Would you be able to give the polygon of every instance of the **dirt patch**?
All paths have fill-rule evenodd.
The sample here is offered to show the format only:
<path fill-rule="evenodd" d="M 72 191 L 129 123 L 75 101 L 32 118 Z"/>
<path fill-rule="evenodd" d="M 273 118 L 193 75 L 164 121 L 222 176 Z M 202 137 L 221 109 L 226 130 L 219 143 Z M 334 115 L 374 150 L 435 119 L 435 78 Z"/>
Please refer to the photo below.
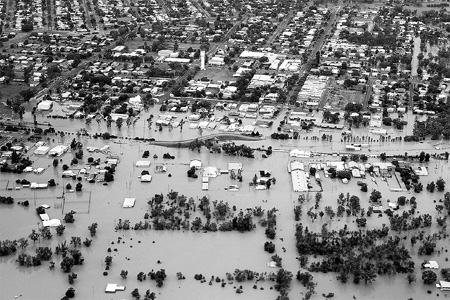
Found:
<path fill-rule="evenodd" d="M 333 86 L 328 90 L 326 102 L 326 106 L 328 106 L 335 110 L 343 110 L 346 105 L 351 102 L 359 103 L 363 104 L 364 100 L 364 96 L 361 92 L 357 91 L 347 90 L 342 88 L 338 86 Z"/>

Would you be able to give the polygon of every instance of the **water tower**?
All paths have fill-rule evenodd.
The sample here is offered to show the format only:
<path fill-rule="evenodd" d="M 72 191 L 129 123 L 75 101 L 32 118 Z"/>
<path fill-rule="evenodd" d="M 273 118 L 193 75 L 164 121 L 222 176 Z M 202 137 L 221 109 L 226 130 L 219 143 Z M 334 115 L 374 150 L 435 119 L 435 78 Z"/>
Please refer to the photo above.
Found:
<path fill-rule="evenodd" d="M 205 62 L 206 50 L 204 46 L 202 45 L 200 48 L 200 70 L 205 70 Z"/>

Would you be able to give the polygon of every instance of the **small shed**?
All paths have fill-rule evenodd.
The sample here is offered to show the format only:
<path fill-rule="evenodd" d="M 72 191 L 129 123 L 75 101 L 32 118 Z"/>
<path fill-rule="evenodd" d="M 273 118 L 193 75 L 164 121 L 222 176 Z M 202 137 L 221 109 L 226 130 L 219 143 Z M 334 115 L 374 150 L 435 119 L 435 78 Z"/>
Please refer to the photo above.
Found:
<path fill-rule="evenodd" d="M 141 182 L 151 182 L 152 178 L 153 177 L 149 174 L 145 175 L 142 175 L 141 178 Z"/>
<path fill-rule="evenodd" d="M 125 208 L 129 208 L 134 207 L 136 199 L 137 198 L 125 198 L 123 203 L 123 207 Z"/>

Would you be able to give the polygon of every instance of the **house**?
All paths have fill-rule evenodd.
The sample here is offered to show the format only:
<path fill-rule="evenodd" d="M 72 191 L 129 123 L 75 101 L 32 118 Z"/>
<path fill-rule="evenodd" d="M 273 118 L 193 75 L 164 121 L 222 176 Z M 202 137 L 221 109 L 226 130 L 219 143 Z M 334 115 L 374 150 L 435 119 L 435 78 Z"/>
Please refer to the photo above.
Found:
<path fill-rule="evenodd" d="M 124 286 L 120 286 L 116 284 L 107 284 L 105 291 L 105 293 L 115 293 L 117 291 L 123 291 L 127 288 Z"/>
<path fill-rule="evenodd" d="M 305 151 L 297 149 L 292 149 L 294 150 L 290 151 L 290 157 L 307 158 L 311 157 L 311 151 Z"/>
<path fill-rule="evenodd" d="M 208 177 L 213 178 L 217 177 L 220 173 L 217 167 L 207 166 L 209 167 L 204 168 L 203 175 L 204 177 Z"/>
<path fill-rule="evenodd" d="M 62 155 L 66 152 L 67 152 L 69 147 L 64 145 L 59 145 L 51 149 L 48 153 L 51 156 L 58 156 L 58 157 Z"/>
<path fill-rule="evenodd" d="M 450 282 L 444 281 L 440 281 L 438 285 L 437 283 L 436 285 L 440 290 L 445 291 L 449 291 L 450 289 Z"/>
<path fill-rule="evenodd" d="M 196 159 L 192 160 L 191 160 L 190 164 L 190 168 L 194 167 L 196 170 L 200 170 L 202 166 L 202 164 L 200 160 Z"/>
<path fill-rule="evenodd" d="M 41 101 L 37 106 L 37 110 L 40 111 L 48 111 L 52 109 L 53 105 L 53 101 L 47 100 L 43 100 L 45 101 Z"/>
<path fill-rule="evenodd" d="M 46 152 L 48 152 L 50 148 L 46 146 L 41 146 L 39 147 L 34 150 L 34 154 L 39 155 L 44 155 L 48 153 Z"/>

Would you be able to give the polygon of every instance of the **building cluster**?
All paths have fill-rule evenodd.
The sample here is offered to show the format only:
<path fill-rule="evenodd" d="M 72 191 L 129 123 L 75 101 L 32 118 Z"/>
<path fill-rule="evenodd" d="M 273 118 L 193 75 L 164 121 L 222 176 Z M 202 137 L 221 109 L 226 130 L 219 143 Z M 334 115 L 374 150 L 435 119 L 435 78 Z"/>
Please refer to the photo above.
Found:
<path fill-rule="evenodd" d="M 55 18 L 55 28 L 58 30 L 75 30 L 79 32 L 87 32 L 86 23 L 86 19 L 84 11 L 84 6 L 83 2 L 76 0 L 55 0 L 55 9 L 56 13 Z"/>
<path fill-rule="evenodd" d="M 315 42 L 322 29 L 326 26 L 330 16 L 330 10 L 325 8 L 315 8 L 296 12 L 295 16 L 292 17 L 287 26 L 275 39 L 272 44 L 277 47 L 277 48 L 280 53 L 298 55 L 306 52 L 311 45 Z"/>
<path fill-rule="evenodd" d="M 13 16 L 12 20 L 10 20 L 10 28 L 18 30 L 27 29 L 26 31 L 31 31 L 32 28 L 41 29 L 45 26 L 44 14 L 43 5 L 43 1 L 39 0 L 32 0 L 30 1 L 13 1 L 8 8 L 9 9 L 8 14 Z M 6 2 L 4 7 L 6 8 Z"/>

